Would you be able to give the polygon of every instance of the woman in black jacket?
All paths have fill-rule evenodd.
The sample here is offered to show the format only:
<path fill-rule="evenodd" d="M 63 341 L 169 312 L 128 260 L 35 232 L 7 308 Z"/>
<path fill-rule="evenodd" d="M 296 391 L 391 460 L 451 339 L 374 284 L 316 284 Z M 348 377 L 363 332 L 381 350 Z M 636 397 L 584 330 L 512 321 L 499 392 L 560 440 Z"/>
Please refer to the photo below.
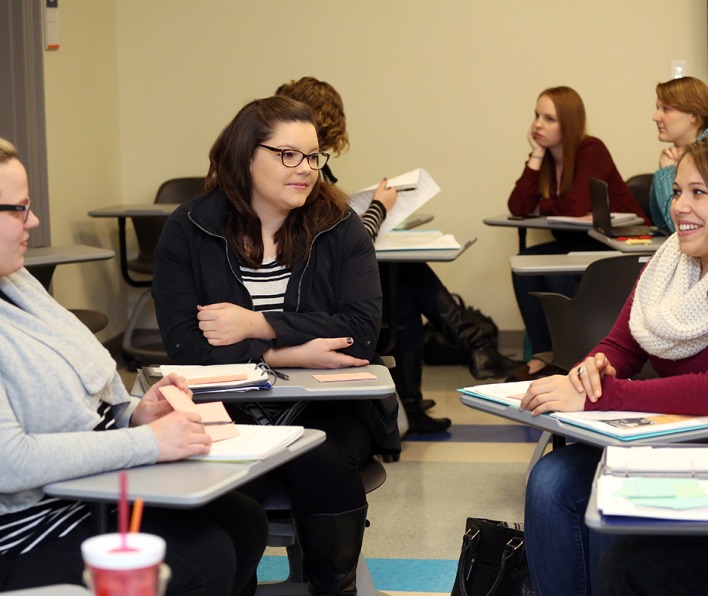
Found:
<path fill-rule="evenodd" d="M 157 316 L 166 351 L 173 362 L 183 364 L 209 364 L 261 361 L 273 367 L 337 368 L 363 365 L 374 359 L 381 315 L 381 291 L 374 249 L 360 219 L 347 207 L 347 196 L 318 176 L 329 156 L 319 150 L 314 117 L 309 107 L 288 98 L 274 97 L 249 102 L 218 137 L 211 149 L 206 194 L 180 207 L 168 219 L 157 247 L 153 291 Z M 294 518 L 312 591 L 317 594 L 356 594 L 355 574 L 366 518 L 367 504 L 359 469 L 375 452 L 371 419 L 358 403 L 339 401 L 290 404 L 246 404 L 235 415 L 238 420 L 271 424 L 295 423 L 327 432 L 327 442 L 281 469 L 292 485 Z M 398 442 L 394 423 L 389 439 Z"/>

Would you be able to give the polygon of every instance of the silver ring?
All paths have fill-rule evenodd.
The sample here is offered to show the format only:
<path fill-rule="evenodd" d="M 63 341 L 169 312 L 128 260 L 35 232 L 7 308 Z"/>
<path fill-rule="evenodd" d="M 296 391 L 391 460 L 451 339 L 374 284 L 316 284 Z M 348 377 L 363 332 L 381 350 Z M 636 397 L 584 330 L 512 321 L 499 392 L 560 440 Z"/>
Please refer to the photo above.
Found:
<path fill-rule="evenodd" d="M 579 366 L 576 373 L 579 378 L 580 376 L 585 370 L 583 366 Z"/>

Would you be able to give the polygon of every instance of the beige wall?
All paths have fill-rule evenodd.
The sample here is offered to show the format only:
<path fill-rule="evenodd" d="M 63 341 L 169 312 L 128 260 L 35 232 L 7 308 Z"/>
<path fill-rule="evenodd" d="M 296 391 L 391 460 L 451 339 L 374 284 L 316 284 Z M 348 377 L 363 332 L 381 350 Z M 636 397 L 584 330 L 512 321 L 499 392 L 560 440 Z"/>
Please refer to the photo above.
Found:
<path fill-rule="evenodd" d="M 278 84 L 308 74 L 332 83 L 344 97 L 353 149 L 332 162 L 342 187 L 352 192 L 381 178 L 422 166 L 431 173 L 443 190 L 424 210 L 435 214 L 435 224 L 462 239 L 477 237 L 479 242 L 457 262 L 435 267 L 451 289 L 495 318 L 502 329 L 522 328 L 511 289 L 508 259 L 518 248 L 515 231 L 484 227 L 481 218 L 505 212 L 506 199 L 529 150 L 525 137 L 538 91 L 550 85 L 567 84 L 577 89 L 586 102 L 590 133 L 604 139 L 624 177 L 654 170 L 660 148 L 651 118 L 656 83 L 669 78 L 670 60 L 687 60 L 689 74 L 707 79 L 706 3 L 700 0 L 675 0 L 669 5 L 659 0 L 595 0 L 591 2 L 556 0 L 485 2 L 478 0 L 358 0 L 354 2 L 311 0 L 294 4 L 276 0 L 243 1 L 229 0 L 75 0 L 61 4 L 62 49 L 46 56 L 47 101 L 53 242 L 89 241 L 106 247 L 115 242 L 114 226 L 85 217 L 87 208 L 118 202 L 150 202 L 159 183 L 169 177 L 204 174 L 209 146 L 220 130 L 246 100 L 271 94 Z M 64 270 L 57 272 L 57 295 L 64 304 L 101 303 L 107 293 L 117 298 L 112 315 L 113 322 L 125 306 L 115 263 L 69 268 L 82 282 L 68 285 Z"/>

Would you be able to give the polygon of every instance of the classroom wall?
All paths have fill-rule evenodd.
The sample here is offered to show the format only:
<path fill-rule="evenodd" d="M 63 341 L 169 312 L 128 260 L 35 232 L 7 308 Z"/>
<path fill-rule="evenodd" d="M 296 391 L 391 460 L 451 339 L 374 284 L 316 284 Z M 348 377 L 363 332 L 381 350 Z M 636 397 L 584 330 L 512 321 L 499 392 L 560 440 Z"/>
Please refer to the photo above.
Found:
<path fill-rule="evenodd" d="M 502 329 L 522 329 L 511 286 L 508 259 L 518 248 L 514 230 L 485 227 L 481 218 L 506 212 L 506 200 L 529 150 L 526 135 L 539 91 L 561 83 L 575 87 L 586 102 L 589 133 L 604 139 L 624 177 L 655 169 L 660 148 L 652 118 L 655 83 L 669 79 L 671 60 L 686 60 L 688 74 L 707 79 L 706 3 L 698 0 L 642 0 L 575 2 L 560 0 L 485 2 L 478 0 L 359 0 L 353 3 L 316 0 L 294 4 L 273 0 L 250 2 L 227 0 L 76 0 L 61 4 L 61 50 L 45 56 L 53 242 L 85 241 L 104 246 L 116 245 L 115 223 L 88 219 L 87 209 L 117 202 L 151 202 L 159 183 L 170 177 L 205 174 L 208 149 L 218 133 L 247 100 L 271 94 L 284 81 L 310 74 L 331 83 L 343 94 L 352 149 L 331 162 L 344 189 L 351 191 L 422 165 L 443 189 L 423 210 L 435 214 L 435 225 L 464 240 L 476 237 L 478 242 L 456 262 L 434 266 L 448 287 L 496 319 Z M 99 264 L 62 268 L 56 273 L 56 295 L 64 304 L 96 303 L 111 295 L 111 332 L 121 328 L 127 301 L 135 300 L 136 291 L 123 291 L 116 261 Z M 70 270 L 82 282 L 65 283 Z"/>

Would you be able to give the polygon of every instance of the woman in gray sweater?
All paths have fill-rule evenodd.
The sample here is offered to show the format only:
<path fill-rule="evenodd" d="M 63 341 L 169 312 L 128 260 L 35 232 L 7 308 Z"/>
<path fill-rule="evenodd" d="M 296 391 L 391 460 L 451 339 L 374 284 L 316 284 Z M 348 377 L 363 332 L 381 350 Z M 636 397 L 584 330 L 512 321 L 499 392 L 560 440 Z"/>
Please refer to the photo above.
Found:
<path fill-rule="evenodd" d="M 47 497 L 42 490 L 43 485 L 64 479 L 208 453 L 211 439 L 205 434 L 198 415 L 173 411 L 156 388 L 171 383 L 187 391 L 184 379 L 173 375 L 161 381 L 139 400 L 128 395 L 116 371 L 115 362 L 87 328 L 55 301 L 23 266 L 29 234 L 40 222 L 30 209 L 27 175 L 12 144 L 0 138 L 0 355 L 0 444 L 4 445 L 0 466 L 0 591 L 63 583 L 81 584 L 83 565 L 79 544 L 92 534 L 88 504 Z M 167 593 L 203 595 L 252 594 L 255 590 L 255 571 L 265 545 L 268 524 L 261 508 L 253 501 L 234 492 L 204 508 L 184 511 L 145 509 L 143 530 L 163 537 L 167 542 L 166 561 L 173 573 Z"/>

